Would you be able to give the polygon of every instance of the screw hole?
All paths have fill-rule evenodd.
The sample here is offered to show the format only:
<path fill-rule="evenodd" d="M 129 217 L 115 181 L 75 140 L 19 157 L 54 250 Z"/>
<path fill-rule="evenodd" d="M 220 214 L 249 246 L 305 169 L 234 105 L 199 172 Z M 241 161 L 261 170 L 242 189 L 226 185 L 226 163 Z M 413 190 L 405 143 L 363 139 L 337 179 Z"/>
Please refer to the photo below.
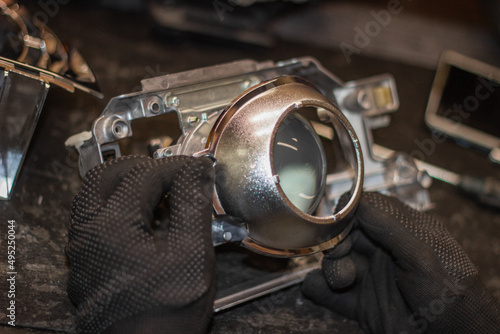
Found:
<path fill-rule="evenodd" d="M 119 138 L 123 138 L 127 136 L 128 132 L 129 131 L 128 126 L 124 121 L 120 120 L 115 120 L 113 123 L 112 130 L 114 135 Z"/>
<path fill-rule="evenodd" d="M 158 113 L 160 110 L 160 106 L 157 102 L 153 102 L 150 107 L 151 111 L 151 112 L 156 113 Z"/>

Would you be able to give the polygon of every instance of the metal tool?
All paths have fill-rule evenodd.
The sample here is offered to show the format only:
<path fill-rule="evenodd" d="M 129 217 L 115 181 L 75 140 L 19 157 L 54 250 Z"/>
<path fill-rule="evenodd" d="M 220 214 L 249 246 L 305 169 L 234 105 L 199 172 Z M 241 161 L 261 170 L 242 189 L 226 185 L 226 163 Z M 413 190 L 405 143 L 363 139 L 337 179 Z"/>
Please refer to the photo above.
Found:
<path fill-rule="evenodd" d="M 419 170 L 424 171 L 433 178 L 450 184 L 456 187 L 479 202 L 488 206 L 500 208 L 500 180 L 490 177 L 481 177 L 470 175 L 465 175 L 453 172 L 445 169 L 414 158 L 414 161 Z M 382 158 L 391 156 L 395 152 L 391 150 L 376 144 L 372 146 L 374 153 Z"/>
<path fill-rule="evenodd" d="M 270 276 L 262 277 L 258 277 L 254 279 L 232 287 L 217 294 L 214 304 L 214 312 L 218 312 L 238 305 L 243 303 L 260 297 L 289 287 L 300 283 L 304 280 L 308 273 L 316 269 L 320 268 L 320 258 L 317 258 L 315 261 L 308 264 L 302 265 L 280 274 L 271 274 Z"/>

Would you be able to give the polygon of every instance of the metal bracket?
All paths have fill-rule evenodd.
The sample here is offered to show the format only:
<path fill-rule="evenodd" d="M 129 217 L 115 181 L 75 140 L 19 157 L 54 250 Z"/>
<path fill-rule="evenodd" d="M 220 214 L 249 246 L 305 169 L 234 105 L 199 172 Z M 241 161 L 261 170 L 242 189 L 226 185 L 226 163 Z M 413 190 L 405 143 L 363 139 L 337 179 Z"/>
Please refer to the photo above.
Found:
<path fill-rule="evenodd" d="M 167 113 L 176 113 L 179 119 L 182 136 L 174 145 L 159 148 L 155 154 L 162 156 L 182 154 L 191 155 L 204 150 L 210 132 L 222 110 L 235 98 L 248 88 L 261 82 L 285 75 L 299 76 L 311 82 L 327 98 L 338 105 L 355 130 L 364 153 L 365 175 L 365 190 L 375 190 L 396 195 L 413 207 L 424 209 L 431 207 L 427 190 L 430 180 L 419 170 L 408 156 L 401 154 L 379 158 L 373 152 L 372 129 L 389 125 L 390 113 L 398 110 L 399 104 L 395 82 L 391 75 L 382 75 L 362 80 L 344 83 L 325 69 L 313 58 L 305 57 L 281 62 L 258 62 L 247 60 L 148 79 L 142 82 L 143 91 L 116 97 L 111 100 L 101 116 L 94 122 L 90 138 L 83 136 L 67 141 L 68 146 L 78 142 L 75 146 L 80 152 L 80 172 L 83 177 L 89 169 L 104 161 L 104 156 L 110 152 L 116 157 L 122 155 L 118 144 L 121 139 L 132 136 L 132 122 L 137 119 L 156 116 Z M 288 272 L 268 277 L 262 282 L 253 282 L 218 292 L 214 310 L 221 310 L 301 281 L 309 271 L 319 266 L 319 259 Z M 240 242 L 245 238 L 246 228 L 243 222 L 230 220 L 225 217 L 217 217 L 213 222 L 212 228 L 214 244 L 218 245 L 230 241 Z M 351 188 L 352 175 L 345 171 L 328 175 L 326 199 L 319 208 L 327 214 L 331 214 L 340 195 Z M 327 137 L 335 135 L 330 129 L 314 126 L 318 134 Z"/>

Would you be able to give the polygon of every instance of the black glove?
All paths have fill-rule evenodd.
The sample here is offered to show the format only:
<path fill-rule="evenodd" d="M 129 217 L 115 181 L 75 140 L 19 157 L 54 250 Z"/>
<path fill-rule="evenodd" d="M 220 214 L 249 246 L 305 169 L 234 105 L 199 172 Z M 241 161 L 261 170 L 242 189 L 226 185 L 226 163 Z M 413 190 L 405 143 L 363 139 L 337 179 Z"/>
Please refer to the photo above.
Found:
<path fill-rule="evenodd" d="M 215 292 L 215 257 L 211 235 L 212 196 L 214 180 L 214 171 L 211 159 L 180 156 L 156 160 L 144 157 L 130 156 L 104 163 L 89 171 L 79 193 L 74 199 L 69 230 L 69 240 L 66 251 L 70 264 L 68 291 L 70 298 L 77 308 L 77 331 L 84 333 L 200 333 L 205 332 L 211 317 Z M 170 209 L 165 220 L 155 226 L 159 203 Z"/>
<path fill-rule="evenodd" d="M 362 329 L 371 333 L 500 333 L 500 305 L 479 281 L 477 271 L 464 251 L 438 220 L 427 214 L 411 209 L 396 199 L 376 193 L 364 193 L 355 217 L 354 229 L 350 236 L 323 258 L 322 269 L 309 274 L 303 284 L 302 291 L 308 297 L 342 315 L 358 321 Z"/>

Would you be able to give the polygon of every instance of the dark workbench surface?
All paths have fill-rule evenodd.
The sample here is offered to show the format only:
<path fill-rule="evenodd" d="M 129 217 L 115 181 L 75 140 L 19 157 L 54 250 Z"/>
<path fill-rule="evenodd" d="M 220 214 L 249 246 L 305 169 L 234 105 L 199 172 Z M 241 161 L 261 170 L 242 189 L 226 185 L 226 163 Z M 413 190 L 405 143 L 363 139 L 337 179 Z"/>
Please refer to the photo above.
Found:
<path fill-rule="evenodd" d="M 76 154 L 65 149 L 64 142 L 71 135 L 89 129 L 94 119 L 98 117 L 111 97 L 140 88 L 140 79 L 244 58 L 281 60 L 307 55 L 315 57 L 329 70 L 345 81 L 357 79 L 385 72 L 392 73 L 396 78 L 401 104 L 400 110 L 394 114 L 390 127 L 375 131 L 375 142 L 390 148 L 410 153 L 419 149 L 415 141 L 429 139 L 432 135 L 423 123 L 423 114 L 433 77 L 433 71 L 396 63 L 356 56 L 349 65 L 341 53 L 302 45 L 279 42 L 273 48 L 261 48 L 179 36 L 154 35 L 146 16 L 70 5 L 60 7 L 60 12 L 48 23 L 60 37 L 78 47 L 96 73 L 105 98 L 99 100 L 81 92 L 72 94 L 57 88 L 51 88 L 11 201 L 0 203 L 0 236 L 5 236 L 7 220 L 15 219 L 17 223 L 17 239 L 16 324 L 21 327 L 72 332 L 74 309 L 67 296 L 66 289 L 68 266 L 64 251 L 67 240 L 67 225 L 72 199 L 82 183 L 76 166 Z M 215 315 L 210 333 L 360 333 L 357 324 L 314 304 L 302 296 L 298 286 Z M 446 220 L 446 225 L 479 268 L 484 284 L 500 300 L 500 212 L 479 205 L 457 193 L 453 187 L 435 181 L 429 192 L 436 207 L 431 211 Z M 500 168 L 489 162 L 485 156 L 475 151 L 458 146 L 451 139 L 437 145 L 425 160 L 453 171 L 500 177 Z M 6 322 L 5 273 L 6 254 L 4 242 L 1 246 L 0 320 L 3 326 Z M 24 331 L 0 327 L 0 332 L 15 333 Z M 237 258 L 244 258 L 247 253 L 235 253 Z"/>

